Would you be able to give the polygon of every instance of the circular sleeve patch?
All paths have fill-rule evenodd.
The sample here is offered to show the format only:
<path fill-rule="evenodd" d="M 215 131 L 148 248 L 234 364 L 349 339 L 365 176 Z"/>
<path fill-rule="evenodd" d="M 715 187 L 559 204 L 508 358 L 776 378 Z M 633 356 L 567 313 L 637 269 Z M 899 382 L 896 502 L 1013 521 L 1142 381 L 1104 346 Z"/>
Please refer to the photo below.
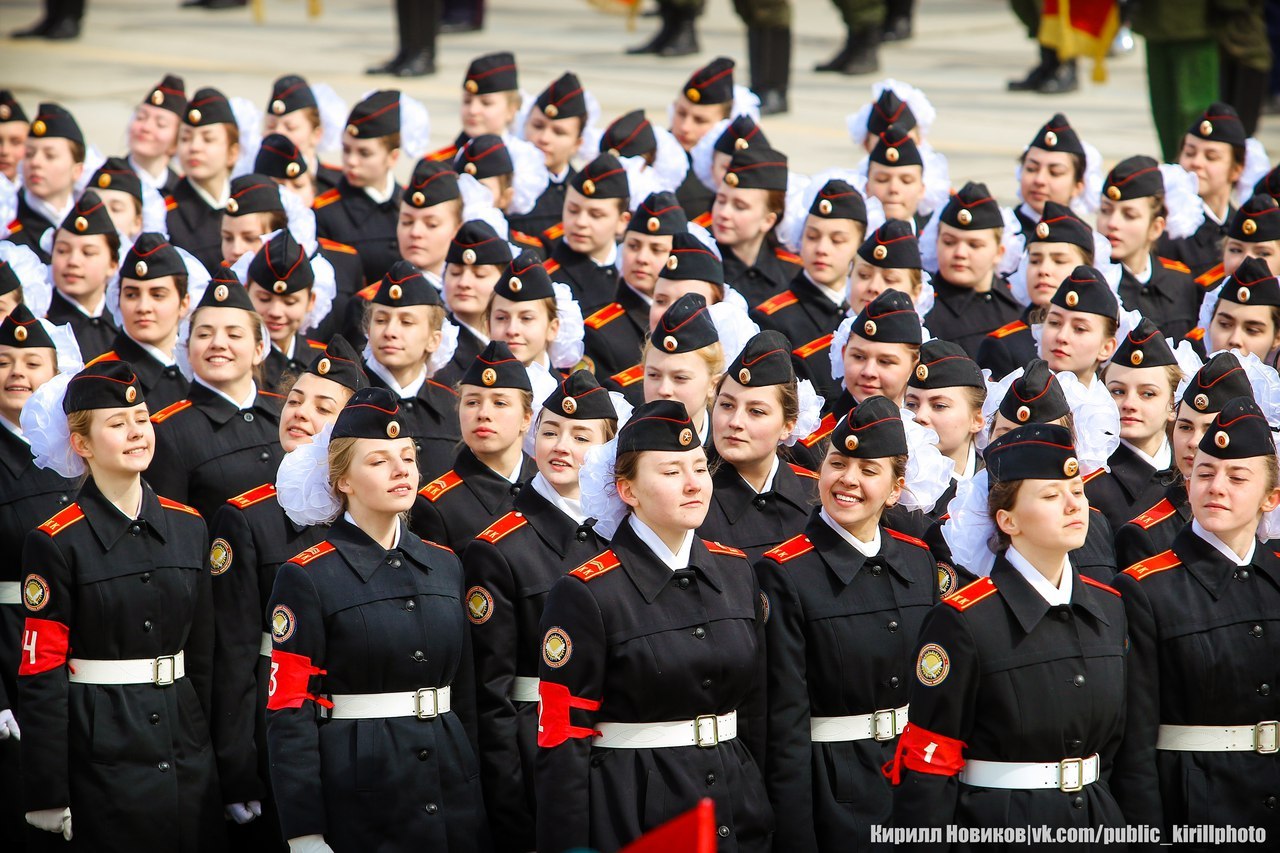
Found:
<path fill-rule="evenodd" d="M 939 561 L 936 565 L 937 569 L 938 583 L 940 598 L 945 599 L 949 597 L 957 588 L 957 574 L 955 569 L 947 563 Z"/>
<path fill-rule="evenodd" d="M 567 663 L 572 653 L 572 643 L 567 633 L 561 628 L 557 626 L 549 629 L 544 637 L 542 654 L 544 662 L 551 668 L 558 668 Z"/>
<path fill-rule="evenodd" d="M 272 611 L 271 627 L 273 638 L 277 643 L 282 643 L 288 640 L 294 633 L 296 626 L 296 619 L 292 610 L 284 605 L 277 605 Z"/>
<path fill-rule="evenodd" d="M 226 539 L 219 537 L 212 542 L 210 553 L 211 574 L 217 576 L 224 573 L 230 568 L 233 555 L 232 548 Z"/>
<path fill-rule="evenodd" d="M 950 667 L 949 656 L 941 646 L 934 643 L 928 643 L 920 650 L 916 665 L 916 671 L 919 681 L 926 686 L 935 686 L 939 684 L 947 677 Z"/>
<path fill-rule="evenodd" d="M 761 605 L 762 620 L 765 624 L 768 622 L 771 608 L 769 598 L 765 592 L 761 591 L 759 594 Z"/>
<path fill-rule="evenodd" d="M 23 584 L 23 596 L 26 607 L 31 611 L 38 611 L 47 606 L 49 595 L 49 586 L 47 582 L 42 576 L 33 573 L 27 576 Z"/>
<path fill-rule="evenodd" d="M 493 602 L 491 595 L 484 587 L 476 585 L 468 590 L 466 599 L 467 613 L 469 620 L 476 625 L 484 624 L 491 618 Z"/>

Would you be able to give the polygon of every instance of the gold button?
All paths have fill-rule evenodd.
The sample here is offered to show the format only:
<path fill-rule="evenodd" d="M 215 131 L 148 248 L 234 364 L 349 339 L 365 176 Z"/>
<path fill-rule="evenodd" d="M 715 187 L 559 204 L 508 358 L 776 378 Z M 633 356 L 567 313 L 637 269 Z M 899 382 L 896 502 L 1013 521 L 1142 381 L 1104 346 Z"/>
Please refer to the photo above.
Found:
<path fill-rule="evenodd" d="M 1248 287 L 1243 286 L 1237 289 L 1237 298 L 1240 303 L 1247 303 L 1250 298 L 1250 291 Z"/>
<path fill-rule="evenodd" d="M 317 365 L 317 373 L 322 376 L 326 375 L 331 371 L 332 364 L 329 358 L 325 357 L 320 359 Z"/>
<path fill-rule="evenodd" d="M 900 158 L 900 154 L 897 148 L 891 147 L 885 151 L 885 159 L 890 163 L 897 163 Z"/>
<path fill-rule="evenodd" d="M 32 134 L 38 137 L 44 135 L 47 131 L 47 125 L 43 120 L 37 119 L 32 123 L 31 128 Z"/>
<path fill-rule="evenodd" d="M 1203 411 L 1209 406 L 1209 400 L 1206 394 L 1201 393 L 1196 395 L 1193 400 L 1193 405 L 1198 410 Z"/>
<path fill-rule="evenodd" d="M 276 115 L 283 115 L 286 110 L 286 106 L 283 100 L 277 99 L 271 103 L 271 111 Z"/>
<path fill-rule="evenodd" d="M 358 136 L 358 127 L 354 124 L 348 124 L 345 129 L 345 134 L 353 136 Z"/>
<path fill-rule="evenodd" d="M 482 372 L 481 379 L 482 383 L 486 386 L 491 386 L 495 384 L 497 380 L 497 372 L 492 368 L 487 368 Z"/>
<path fill-rule="evenodd" d="M 744 367 L 738 372 L 738 379 L 741 385 L 748 385 L 751 379 L 751 373 L 749 369 Z"/>
<path fill-rule="evenodd" d="M 883 260 L 887 258 L 888 250 L 886 246 L 882 245 L 877 245 L 873 251 L 873 257 L 877 260 Z"/>
<path fill-rule="evenodd" d="M 851 452 L 856 451 L 860 443 L 859 438 L 854 435 L 849 435 L 844 442 L 846 449 Z"/>
<path fill-rule="evenodd" d="M 1206 119 L 1201 122 L 1199 126 L 1200 135 L 1206 137 L 1212 135 L 1214 128 L 1212 122 Z"/>
<path fill-rule="evenodd" d="M 548 104 L 543 110 L 544 114 L 551 119 L 555 119 L 559 114 L 559 108 L 554 104 Z"/>
<path fill-rule="evenodd" d="M 419 191 L 412 193 L 411 201 L 414 207 L 423 207 L 426 201 L 425 194 Z"/>
<path fill-rule="evenodd" d="M 1031 411 L 1028 406 L 1023 405 L 1018 407 L 1015 414 L 1017 420 L 1021 423 L 1025 423 L 1031 418 Z"/>
<path fill-rule="evenodd" d="M 192 108 L 188 113 L 188 120 L 190 124 L 197 125 L 199 124 L 202 118 L 201 110 Z"/>
<path fill-rule="evenodd" d="M 520 278 L 513 275 L 508 282 L 508 286 L 511 292 L 518 293 L 522 290 L 523 284 Z"/>
<path fill-rule="evenodd" d="M 1118 201 L 1121 199 L 1122 193 L 1119 187 L 1112 185 L 1107 188 L 1106 193 L 1108 198 L 1114 201 Z"/>
<path fill-rule="evenodd" d="M 137 389 L 132 384 L 126 388 L 125 395 L 125 399 L 127 403 L 132 404 L 136 402 L 138 395 Z"/>
<path fill-rule="evenodd" d="M 919 364 L 915 371 L 916 378 L 921 381 L 926 381 L 930 373 L 926 364 Z"/>
<path fill-rule="evenodd" d="M 136 275 L 139 279 L 145 277 L 148 271 L 148 266 L 146 262 L 142 260 L 136 262 L 134 269 Z"/>
<path fill-rule="evenodd" d="M 229 213 L 234 214 L 238 213 L 239 209 L 239 204 L 237 199 L 233 198 L 229 198 L 226 204 L 226 209 Z"/>
<path fill-rule="evenodd" d="M 216 286 L 214 293 L 214 299 L 218 302 L 225 302 L 229 297 L 229 290 L 227 286 L 221 284 Z"/>
<path fill-rule="evenodd" d="M 1131 364 L 1135 366 L 1141 365 L 1144 359 L 1144 353 L 1140 350 L 1136 350 L 1131 353 L 1130 358 Z"/>
<path fill-rule="evenodd" d="M 472 249 L 465 249 L 462 254 L 462 259 L 463 263 L 468 265 L 475 264 L 477 259 L 476 252 Z"/>
<path fill-rule="evenodd" d="M 1066 459 L 1063 465 L 1063 473 L 1068 477 L 1075 477 L 1079 471 L 1079 465 L 1078 460 L 1074 457 Z"/>
<path fill-rule="evenodd" d="M 661 221 L 657 216 L 648 218 L 646 225 L 647 229 L 650 233 L 655 233 L 661 229 Z"/>
<path fill-rule="evenodd" d="M 1245 235 L 1252 235 L 1256 232 L 1258 227 L 1255 220 L 1247 218 L 1242 224 L 1241 229 Z"/>
<path fill-rule="evenodd" d="M 968 209 L 962 209 L 957 212 L 957 222 L 963 226 L 967 226 L 971 224 L 973 219 L 972 214 Z"/>
<path fill-rule="evenodd" d="M 394 420 L 388 422 L 386 429 L 387 437 L 393 439 L 398 438 L 401 432 L 401 428 L 398 422 Z"/>
<path fill-rule="evenodd" d="M 286 177 L 293 178 L 297 177 L 300 172 L 300 167 L 298 163 L 294 162 L 291 162 L 286 165 Z"/>
<path fill-rule="evenodd" d="M 1215 435 L 1214 442 L 1217 447 L 1221 449 L 1227 448 L 1230 442 L 1230 437 L 1225 431 L 1218 431 Z"/>
<path fill-rule="evenodd" d="M 568 415 L 571 415 L 575 413 L 578 407 L 575 399 L 570 396 L 566 396 L 561 403 L 561 407 L 564 413 Z"/>
<path fill-rule="evenodd" d="M 14 332 L 15 339 L 19 342 L 23 342 L 27 340 L 28 336 L 28 332 L 26 328 L 22 326 L 18 326 Z"/>
<path fill-rule="evenodd" d="M 463 169 L 464 173 L 468 174 L 473 176 L 477 174 L 478 170 L 476 164 L 472 162 L 469 162 L 464 165 Z"/>
<path fill-rule="evenodd" d="M 724 178 L 724 182 L 731 187 L 737 187 L 739 184 L 739 179 L 737 174 L 729 171 Z"/>
<path fill-rule="evenodd" d="M 86 217 L 82 216 L 79 216 L 75 219 L 74 224 L 75 230 L 79 232 L 84 232 L 89 228 L 89 223 Z"/>
<path fill-rule="evenodd" d="M 464 88 L 468 93 L 475 94 L 478 92 L 479 87 L 478 82 L 472 79 L 467 79 L 464 84 Z"/>
<path fill-rule="evenodd" d="M 594 195 L 596 191 L 596 186 L 593 180 L 588 178 L 583 181 L 582 188 L 583 193 L 588 196 Z"/>
<path fill-rule="evenodd" d="M 162 105 L 164 101 L 164 94 L 160 89 L 156 89 L 151 93 L 150 100 L 153 105 L 158 106 Z"/>
<path fill-rule="evenodd" d="M 398 284 L 394 284 L 389 288 L 388 295 L 391 300 L 398 300 L 402 297 L 403 293 L 402 287 Z"/>
<path fill-rule="evenodd" d="M 693 442 L 693 431 L 689 428 L 684 428 L 679 435 L 679 443 L 683 446 L 687 446 Z"/>
<path fill-rule="evenodd" d="M 678 256 L 672 254 L 667 257 L 666 265 L 667 269 L 673 271 L 677 269 L 678 265 Z"/>
<path fill-rule="evenodd" d="M 693 87 L 691 87 L 686 90 L 685 94 L 688 100 L 696 104 L 700 102 L 702 96 L 700 91 Z"/>
<path fill-rule="evenodd" d="M 1068 308 L 1075 308 L 1079 303 L 1079 294 L 1075 291 L 1068 291 L 1063 299 Z"/>
<path fill-rule="evenodd" d="M 110 187 L 112 180 L 110 174 L 104 173 L 99 176 L 96 184 L 101 188 L 105 189 Z"/>
<path fill-rule="evenodd" d="M 678 339 L 669 335 L 664 337 L 662 344 L 664 349 L 669 352 L 674 352 L 678 346 Z"/>
<path fill-rule="evenodd" d="M 818 208 L 820 214 L 825 216 L 831 214 L 833 206 L 829 199 L 821 199 Z"/>
<path fill-rule="evenodd" d="M 1046 222 L 1041 222 L 1037 224 L 1035 232 L 1037 237 L 1042 240 L 1047 239 L 1050 234 L 1050 225 Z"/>
<path fill-rule="evenodd" d="M 1044 141 L 1047 146 L 1051 148 L 1056 146 L 1058 143 L 1058 135 L 1053 131 L 1047 131 L 1044 135 Z"/>
<path fill-rule="evenodd" d="M 273 283 L 273 291 L 277 294 L 284 294 L 288 289 L 288 285 L 286 281 L 278 280 Z"/>
<path fill-rule="evenodd" d="M 867 337 L 874 337 L 877 332 L 877 324 L 872 320 L 867 320 L 864 324 L 864 332 Z"/>
<path fill-rule="evenodd" d="M 750 142 L 745 138 L 737 138 L 734 143 L 734 148 L 739 151 L 748 149 Z"/>

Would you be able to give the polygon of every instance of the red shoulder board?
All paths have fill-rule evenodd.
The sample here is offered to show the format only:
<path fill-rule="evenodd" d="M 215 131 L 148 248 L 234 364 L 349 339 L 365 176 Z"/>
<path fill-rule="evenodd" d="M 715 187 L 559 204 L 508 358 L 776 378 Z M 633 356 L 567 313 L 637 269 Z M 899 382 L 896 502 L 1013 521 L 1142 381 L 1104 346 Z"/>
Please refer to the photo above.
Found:
<path fill-rule="evenodd" d="M 340 199 L 340 192 L 335 188 L 327 191 L 316 197 L 313 203 L 313 209 L 320 209 Z"/>
<path fill-rule="evenodd" d="M 785 262 L 797 265 L 802 265 L 802 259 L 797 255 L 781 248 L 775 248 L 774 253 L 776 258 Z"/>
<path fill-rule="evenodd" d="M 108 351 L 86 363 L 86 367 L 95 365 L 104 362 L 120 361 L 118 354 L 114 351 Z"/>
<path fill-rule="evenodd" d="M 1204 328 L 1198 327 L 1185 334 L 1184 339 L 1191 341 L 1200 341 L 1204 340 L 1206 332 Z"/>
<path fill-rule="evenodd" d="M 709 552 L 715 554 L 741 557 L 745 558 L 746 554 L 741 550 L 715 541 L 703 539 L 703 543 Z"/>
<path fill-rule="evenodd" d="M 1105 468 L 1099 468 L 1088 474 L 1083 476 L 1083 482 L 1087 484 L 1098 477 L 1105 472 Z"/>
<path fill-rule="evenodd" d="M 1080 575 L 1080 579 L 1086 584 L 1105 591 L 1120 598 L 1120 592 L 1109 586 L 1084 575 Z"/>
<path fill-rule="evenodd" d="M 182 512 L 197 517 L 201 517 L 199 511 L 192 507 L 158 495 L 158 500 L 161 506 L 170 510 Z"/>
<path fill-rule="evenodd" d="M 643 365 L 636 365 L 628 369 L 612 376 L 611 379 L 623 387 L 627 387 L 643 379 Z"/>
<path fill-rule="evenodd" d="M 510 232 L 511 242 L 520 243 L 531 246 L 542 247 L 543 245 L 542 241 L 538 238 L 513 229 Z"/>
<path fill-rule="evenodd" d="M 1225 277 L 1225 269 L 1223 263 L 1218 263 L 1217 265 L 1195 278 L 1195 283 L 1199 286 L 1206 289 L 1212 287 Z"/>
<path fill-rule="evenodd" d="M 782 309 L 798 302 L 798 298 L 792 291 L 788 290 L 771 297 L 757 306 L 757 310 L 766 315 L 771 315 Z"/>
<path fill-rule="evenodd" d="M 1124 570 L 1124 573 L 1140 581 L 1152 575 L 1181 565 L 1181 561 L 1171 549 L 1160 554 L 1141 561 Z"/>
<path fill-rule="evenodd" d="M 834 413 L 828 413 L 822 420 L 818 428 L 811 434 L 807 437 L 801 440 L 801 444 L 807 447 L 812 447 L 832 432 L 837 422 Z"/>
<path fill-rule="evenodd" d="M 889 535 L 896 540 L 913 545 L 928 550 L 929 546 L 923 540 L 900 532 L 889 528 L 885 528 Z"/>
<path fill-rule="evenodd" d="M 284 395 L 275 392 L 259 389 L 257 393 L 261 396 L 277 399 L 284 399 Z"/>
<path fill-rule="evenodd" d="M 511 533 L 528 524 L 527 520 L 522 513 L 511 511 L 496 521 L 475 537 L 488 543 L 495 544 Z"/>
<path fill-rule="evenodd" d="M 568 573 L 585 582 L 592 580 L 615 569 L 621 565 L 614 552 L 608 550 Z"/>
<path fill-rule="evenodd" d="M 555 273 L 561 269 L 560 263 L 552 259 L 548 259 L 543 264 L 546 272 L 550 275 Z"/>
<path fill-rule="evenodd" d="M 694 223 L 709 230 L 712 222 L 712 213 L 709 211 L 700 215 L 693 220 Z"/>
<path fill-rule="evenodd" d="M 584 322 L 587 327 L 597 330 L 626 313 L 624 307 L 619 303 L 614 302 L 600 309 L 589 316 Z"/>
<path fill-rule="evenodd" d="M 784 563 L 813 550 L 814 546 L 805 534 L 799 534 L 766 552 L 764 556 L 780 564 Z"/>
<path fill-rule="evenodd" d="M 425 544 L 446 552 L 450 554 L 455 554 L 452 548 L 435 542 L 430 540 L 422 539 L 423 543 Z"/>
<path fill-rule="evenodd" d="M 172 211 L 178 208 L 178 204 L 172 195 L 165 197 L 164 203 L 166 211 Z"/>
<path fill-rule="evenodd" d="M 813 479 L 819 479 L 818 474 L 802 466 L 792 463 L 788 463 L 788 466 L 794 474 L 801 477 Z"/>
<path fill-rule="evenodd" d="M 59 512 L 39 526 L 39 530 L 53 537 L 85 516 L 77 504 L 72 504 Z"/>
<path fill-rule="evenodd" d="M 357 292 L 356 296 L 366 301 L 372 301 L 377 294 L 381 283 L 380 281 L 369 285 L 363 288 Z"/>
<path fill-rule="evenodd" d="M 311 349 L 318 350 L 325 350 L 327 346 L 325 343 L 318 341 L 310 339 L 306 339 L 308 345 Z"/>
<path fill-rule="evenodd" d="M 953 607 L 959 611 L 963 611 L 996 592 L 997 588 L 988 576 L 967 585 L 954 593 L 949 597 L 943 600 L 943 603 Z"/>
<path fill-rule="evenodd" d="M 1159 257 L 1158 261 L 1164 269 L 1190 274 L 1191 270 L 1187 265 L 1177 260 Z"/>
<path fill-rule="evenodd" d="M 793 350 L 793 354 L 801 359 L 805 359 L 819 352 L 825 351 L 829 349 L 833 340 L 833 334 L 827 334 L 797 349 Z"/>
<path fill-rule="evenodd" d="M 194 405 L 188 400 L 182 400 L 172 404 L 151 416 L 151 421 L 155 424 L 159 424 L 176 414 Z"/>
<path fill-rule="evenodd" d="M 444 384 L 437 382 L 428 378 L 427 383 L 435 387 L 443 390 L 455 397 L 457 396 L 457 391 L 453 388 Z"/>
<path fill-rule="evenodd" d="M 1168 518 L 1176 512 L 1174 505 L 1167 499 L 1162 499 L 1160 502 L 1130 521 L 1143 529 L 1148 529 Z"/>
<path fill-rule="evenodd" d="M 462 478 L 452 470 L 428 484 L 420 490 L 419 494 L 431 502 L 435 502 L 443 495 L 463 482 Z"/>
<path fill-rule="evenodd" d="M 246 509 L 276 495 L 276 486 L 272 483 L 267 483 L 228 499 L 228 503 L 240 509 Z"/>
<path fill-rule="evenodd" d="M 558 223 L 542 231 L 542 237 L 548 240 L 555 240 L 561 238 L 564 234 L 564 227 L 563 223 Z"/>
<path fill-rule="evenodd" d="M 7 229 L 10 235 L 22 231 L 24 227 L 18 218 L 8 224 Z"/>
<path fill-rule="evenodd" d="M 325 238 L 318 238 L 318 242 L 321 248 L 335 252 L 354 255 L 358 254 L 357 250 L 353 246 Z"/>
<path fill-rule="evenodd" d="M 335 546 L 326 540 L 301 552 L 293 557 L 289 562 L 295 563 L 300 566 L 304 566 L 317 559 L 336 550 Z"/>
<path fill-rule="evenodd" d="M 427 155 L 426 159 L 433 162 L 451 161 L 456 155 L 458 151 L 457 146 L 449 146 L 433 152 Z"/>
<path fill-rule="evenodd" d="M 986 336 L 990 337 L 1000 339 L 1008 336 L 1028 328 L 1027 324 L 1020 320 L 1017 320 L 1003 326 L 991 332 Z"/>

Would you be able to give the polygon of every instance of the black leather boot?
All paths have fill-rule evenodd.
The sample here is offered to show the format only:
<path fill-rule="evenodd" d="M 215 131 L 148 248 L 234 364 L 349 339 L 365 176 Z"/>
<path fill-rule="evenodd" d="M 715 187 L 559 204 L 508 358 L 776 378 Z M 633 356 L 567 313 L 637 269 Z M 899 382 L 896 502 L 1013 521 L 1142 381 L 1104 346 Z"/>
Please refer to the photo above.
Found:
<path fill-rule="evenodd" d="M 397 68 L 406 60 L 408 53 L 406 34 L 412 16 L 411 5 L 414 0 L 396 0 L 397 35 L 399 46 L 397 52 L 390 58 L 381 64 L 367 68 L 365 73 L 372 75 L 395 74 Z"/>
<path fill-rule="evenodd" d="M 762 116 L 787 113 L 789 109 L 788 96 L 792 44 L 792 34 L 790 28 L 769 28 L 757 30 L 748 30 L 748 40 L 753 90 L 760 99 L 759 111 Z"/>
<path fill-rule="evenodd" d="M 1007 82 L 1008 91 L 1038 91 L 1040 86 L 1047 78 L 1055 73 L 1060 63 L 1054 49 L 1040 46 L 1040 62 L 1023 79 Z"/>
<path fill-rule="evenodd" d="M 1060 62 L 1055 69 L 1042 80 L 1036 91 L 1041 94 L 1063 94 L 1076 91 L 1079 87 L 1077 71 L 1077 62 L 1074 58 L 1065 62 Z"/>
<path fill-rule="evenodd" d="M 846 36 L 846 41 L 840 50 L 828 61 L 814 66 L 814 72 L 840 72 L 847 63 L 854 50 L 853 34 L 850 31 Z"/>
<path fill-rule="evenodd" d="M 403 61 L 399 63 L 393 73 L 400 77 L 414 77 L 430 75 L 436 73 L 436 37 L 440 27 L 441 15 L 441 0 L 412 0 L 410 21 L 411 25 L 405 36 L 406 55 Z"/>
<path fill-rule="evenodd" d="M 689 10 L 680 9 L 672 11 L 672 28 L 668 41 L 656 52 L 660 56 L 669 58 L 692 55 L 699 52 L 699 46 L 696 29 L 696 13 Z"/>
<path fill-rule="evenodd" d="M 673 32 L 675 11 L 666 4 L 659 4 L 657 11 L 661 21 L 660 27 L 653 37 L 646 43 L 628 48 L 624 51 L 629 55 L 635 55 L 658 54 L 669 42 Z"/>

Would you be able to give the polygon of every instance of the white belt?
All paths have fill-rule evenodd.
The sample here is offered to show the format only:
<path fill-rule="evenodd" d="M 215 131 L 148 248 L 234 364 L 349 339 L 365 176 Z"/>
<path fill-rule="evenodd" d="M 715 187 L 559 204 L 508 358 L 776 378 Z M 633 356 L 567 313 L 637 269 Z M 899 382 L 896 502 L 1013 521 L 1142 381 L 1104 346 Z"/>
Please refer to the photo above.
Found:
<path fill-rule="evenodd" d="M 1086 758 L 1068 758 L 1059 762 L 1033 763 L 968 760 L 959 774 L 960 781 L 976 787 L 1007 789 L 1058 789 L 1064 792 L 1076 792 L 1099 779 L 1100 757 L 1096 753 Z"/>
<path fill-rule="evenodd" d="M 1235 752 L 1255 752 L 1261 754 L 1273 754 L 1280 750 L 1280 721 L 1265 721 L 1254 725 L 1221 727 L 1197 726 L 1159 725 L 1156 749 L 1174 751 Z"/>
<path fill-rule="evenodd" d="M 424 688 L 414 691 L 387 693 L 334 695 L 329 697 L 333 704 L 326 715 L 332 719 L 363 719 L 405 717 L 415 717 L 419 719 L 432 719 L 451 710 L 451 686 L 437 688 Z"/>
<path fill-rule="evenodd" d="M 0 582 L 0 604 L 18 605 L 22 603 L 21 586 L 21 582 Z"/>
<path fill-rule="evenodd" d="M 907 723 L 908 705 L 893 709 L 879 710 L 869 714 L 834 717 L 811 717 L 811 742 L 840 742 L 871 739 L 878 741 L 889 741 L 901 734 Z"/>
<path fill-rule="evenodd" d="M 259 651 L 259 655 L 269 658 L 272 656 L 273 648 L 273 638 L 271 632 L 263 632 L 261 635 Z"/>
<path fill-rule="evenodd" d="M 516 676 L 510 697 L 513 702 L 539 702 L 539 679 L 535 677 Z"/>
<path fill-rule="evenodd" d="M 604 748 L 627 748 L 632 749 L 695 746 L 709 749 L 722 742 L 736 738 L 737 730 L 737 715 L 735 710 L 723 715 L 702 715 L 692 720 L 657 723 L 627 723 L 609 722 L 597 724 L 599 734 L 592 742 L 593 746 Z"/>
<path fill-rule="evenodd" d="M 154 684 L 158 686 L 168 686 L 185 676 L 185 656 L 182 650 L 176 654 L 147 659 L 115 660 L 92 660 L 72 658 L 68 661 L 70 682 L 89 684 Z"/>

